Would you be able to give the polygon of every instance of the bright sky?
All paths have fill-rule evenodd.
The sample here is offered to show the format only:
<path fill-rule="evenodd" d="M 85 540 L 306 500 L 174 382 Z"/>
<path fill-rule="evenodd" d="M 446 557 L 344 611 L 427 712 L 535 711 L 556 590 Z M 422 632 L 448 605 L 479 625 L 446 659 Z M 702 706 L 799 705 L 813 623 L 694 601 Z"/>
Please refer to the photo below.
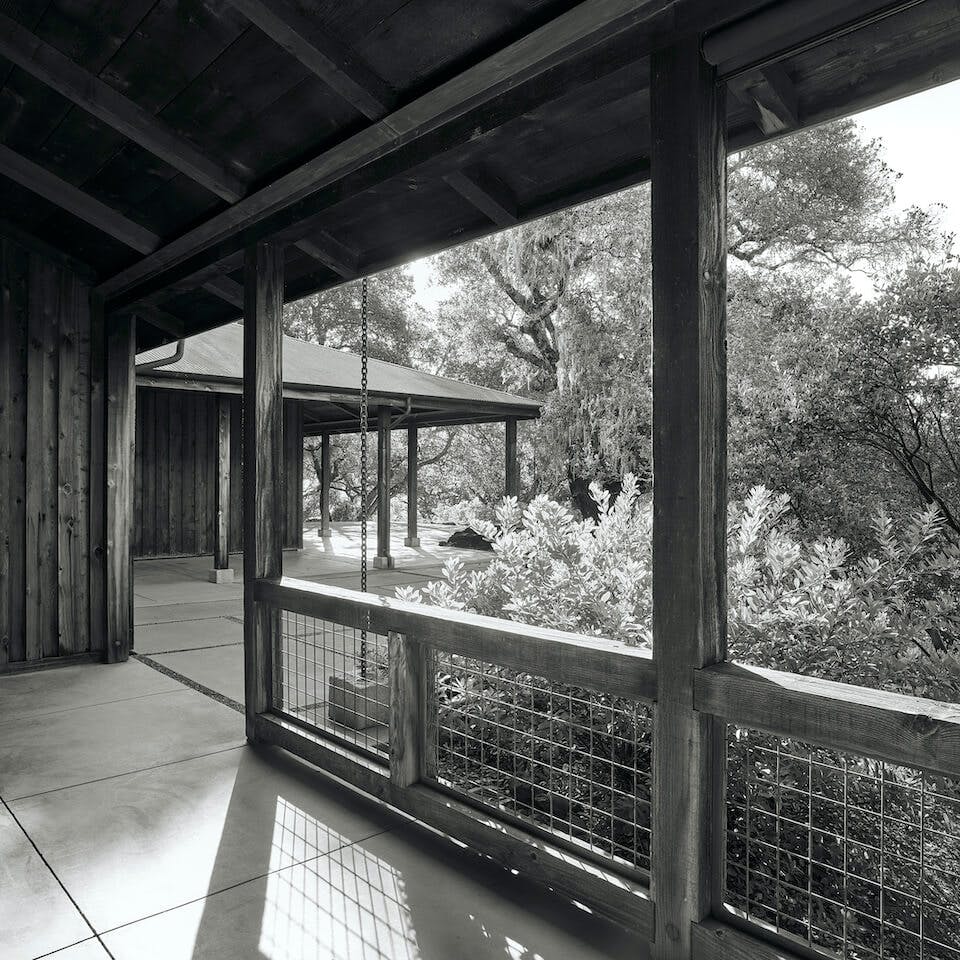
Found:
<path fill-rule="evenodd" d="M 960 173 L 957 166 L 957 158 L 960 154 L 960 80 L 860 114 L 856 118 L 868 135 L 883 140 L 887 164 L 903 175 L 897 185 L 898 202 L 904 206 L 927 206 L 937 203 L 944 203 L 943 226 L 960 237 Z"/>
<path fill-rule="evenodd" d="M 859 114 L 856 118 L 869 137 L 882 139 L 887 164 L 902 175 L 896 186 L 898 205 L 904 207 L 943 204 L 942 219 L 944 228 L 960 236 L 960 170 L 956 164 L 960 153 L 960 80 Z M 449 291 L 437 285 L 435 275 L 427 258 L 410 264 L 418 302 L 428 310 L 435 308 Z"/>

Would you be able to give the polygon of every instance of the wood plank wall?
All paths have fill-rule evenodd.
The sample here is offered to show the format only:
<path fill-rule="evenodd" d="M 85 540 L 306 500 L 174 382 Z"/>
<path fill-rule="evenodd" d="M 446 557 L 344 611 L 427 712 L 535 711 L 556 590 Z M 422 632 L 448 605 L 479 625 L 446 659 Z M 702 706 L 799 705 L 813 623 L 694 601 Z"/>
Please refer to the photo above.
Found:
<path fill-rule="evenodd" d="M 57 657 L 101 652 L 104 640 L 103 600 L 91 600 L 92 565 L 103 563 L 102 551 L 91 551 L 91 543 L 103 539 L 90 525 L 99 522 L 95 500 L 104 494 L 103 477 L 92 474 L 90 466 L 91 424 L 102 426 L 102 397 L 91 394 L 93 358 L 91 331 L 90 284 L 61 261 L 0 236 L 0 671 Z"/>
<path fill-rule="evenodd" d="M 215 508 L 217 397 L 213 393 L 138 387 L 136 410 L 136 468 L 133 552 L 134 558 L 213 555 L 215 540 L 216 512 Z M 302 482 L 302 441 L 299 403 L 289 400 L 284 403 L 285 490 L 283 520 L 283 547 L 302 547 L 303 513 Z M 240 396 L 231 396 L 231 462 L 229 548 L 233 554 L 242 551 L 242 406 Z"/>

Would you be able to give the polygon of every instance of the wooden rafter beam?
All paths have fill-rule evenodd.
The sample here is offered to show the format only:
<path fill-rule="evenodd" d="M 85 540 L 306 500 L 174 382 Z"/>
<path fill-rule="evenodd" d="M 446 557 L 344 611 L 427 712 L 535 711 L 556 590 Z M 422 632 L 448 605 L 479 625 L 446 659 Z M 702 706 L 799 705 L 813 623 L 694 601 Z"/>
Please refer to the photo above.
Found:
<path fill-rule="evenodd" d="M 770 136 L 796 129 L 800 124 L 798 96 L 795 86 L 786 70 L 780 64 L 771 64 L 755 73 L 731 82 L 729 86 L 732 92 L 753 113 L 754 121 L 763 133 Z"/>
<path fill-rule="evenodd" d="M 311 239 L 297 241 L 295 245 L 298 249 L 312 257 L 345 279 L 349 279 L 357 276 L 359 269 L 359 256 L 358 252 L 324 231 L 312 235 Z"/>
<path fill-rule="evenodd" d="M 160 239 L 156 234 L 35 163 L 4 145 L 0 145 L 0 173 L 53 204 L 142 254 L 148 254 L 160 247 Z"/>
<path fill-rule="evenodd" d="M 517 201 L 511 190 L 498 178 L 480 169 L 470 171 L 458 170 L 446 175 L 444 179 L 452 188 L 499 226 L 506 227 L 515 225 L 519 218 Z"/>
<path fill-rule="evenodd" d="M 202 285 L 203 289 L 219 297 L 226 302 L 242 311 L 244 304 L 244 294 L 243 287 L 238 283 L 225 276 L 220 276 L 206 281 Z"/>
<path fill-rule="evenodd" d="M 344 99 L 371 120 L 378 120 L 389 113 L 395 100 L 395 94 L 384 81 L 332 37 L 327 29 L 321 27 L 284 0 L 228 0 L 231 4 L 264 33 L 286 50 Z"/>
<path fill-rule="evenodd" d="M 222 164 L 208 156 L 170 128 L 162 121 L 9 18 L 0 13 L 0 54 L 7 59 L 81 108 L 226 201 L 234 203 L 246 193 L 244 183 Z"/>
<path fill-rule="evenodd" d="M 562 94 L 565 83 L 593 78 L 624 65 L 608 56 L 580 63 L 577 57 L 638 26 L 672 14 L 670 0 L 588 0 L 443 83 L 212 218 L 97 288 L 116 307 L 126 305 L 192 274 L 259 238 L 277 236 L 314 216 L 333 203 L 385 181 L 516 116 Z M 643 43 L 630 49 L 630 56 L 642 56 Z"/>
<path fill-rule="evenodd" d="M 182 319 L 149 304 L 139 304 L 132 313 L 136 315 L 137 319 L 145 321 L 161 332 L 180 339 L 185 336 L 185 326 Z"/>

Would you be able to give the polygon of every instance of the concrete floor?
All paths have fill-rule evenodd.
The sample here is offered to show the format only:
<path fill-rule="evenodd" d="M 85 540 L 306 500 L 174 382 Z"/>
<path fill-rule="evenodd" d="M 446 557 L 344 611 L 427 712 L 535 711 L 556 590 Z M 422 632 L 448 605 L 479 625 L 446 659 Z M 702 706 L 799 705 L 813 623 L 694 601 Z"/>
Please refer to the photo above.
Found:
<path fill-rule="evenodd" d="M 205 960 L 327 960 L 430 960 L 644 958 L 647 947 L 636 938 L 411 826 L 385 809 L 329 782 L 307 765 L 278 750 L 246 745 L 241 714 L 221 700 L 242 700 L 241 588 L 205 582 L 209 560 L 142 561 L 136 565 L 136 657 L 124 664 L 76 666 L 0 678 L 0 958 L 18 960 L 49 956 L 63 960 Z M 358 537 L 355 525 L 324 544 L 311 535 L 301 555 L 285 554 L 285 573 L 354 586 Z M 443 551 L 428 530 L 421 551 L 398 552 L 398 570 L 371 573 L 371 587 L 381 592 L 436 576 Z M 464 557 L 470 563 L 485 562 L 482 555 Z"/>

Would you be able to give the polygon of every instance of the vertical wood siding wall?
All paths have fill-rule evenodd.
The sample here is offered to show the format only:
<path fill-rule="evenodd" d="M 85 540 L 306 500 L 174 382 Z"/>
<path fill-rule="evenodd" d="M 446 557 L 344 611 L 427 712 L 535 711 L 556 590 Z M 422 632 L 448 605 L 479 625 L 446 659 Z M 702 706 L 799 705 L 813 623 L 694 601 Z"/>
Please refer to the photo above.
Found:
<path fill-rule="evenodd" d="M 217 396 L 209 393 L 141 387 L 137 390 L 135 492 L 133 554 L 135 558 L 210 555 L 214 554 L 216 461 Z M 284 453 L 285 481 L 283 547 L 302 547 L 302 442 L 299 403 L 284 401 Z M 229 551 L 242 551 L 241 396 L 231 396 L 231 454 Z"/>
<path fill-rule="evenodd" d="M 0 236 L 0 672 L 17 664 L 102 650 L 105 612 L 91 600 L 93 581 L 103 577 L 104 531 L 95 529 L 102 516 L 93 498 L 104 496 L 103 478 L 90 476 L 91 425 L 103 428 L 102 358 L 94 356 L 91 327 L 90 286 L 65 265 Z"/>

